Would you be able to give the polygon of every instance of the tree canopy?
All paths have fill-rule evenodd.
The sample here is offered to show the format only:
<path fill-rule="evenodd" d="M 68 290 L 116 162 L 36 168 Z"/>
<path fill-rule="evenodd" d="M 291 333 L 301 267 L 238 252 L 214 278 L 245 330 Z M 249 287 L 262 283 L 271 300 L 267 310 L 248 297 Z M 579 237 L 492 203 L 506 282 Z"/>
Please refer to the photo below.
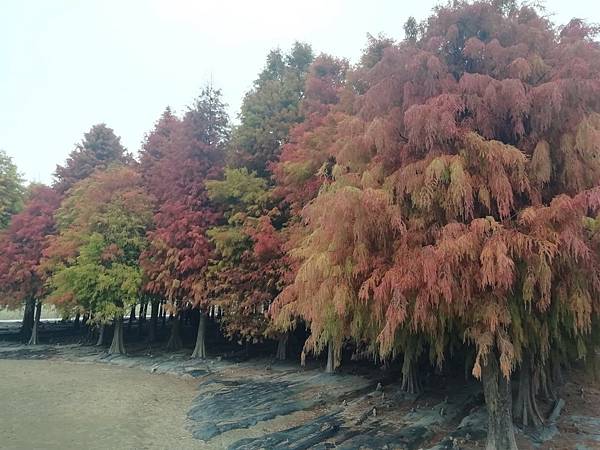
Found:
<path fill-rule="evenodd" d="M 55 186 L 57 190 L 64 192 L 77 182 L 82 180 L 89 176 L 97 169 L 105 169 L 113 163 L 118 162 L 124 163 L 131 159 L 130 155 L 126 153 L 125 149 L 120 142 L 120 138 L 116 136 L 113 130 L 104 124 L 99 124 L 93 126 L 88 132 L 84 134 L 84 138 L 70 154 L 64 166 L 58 165 L 55 172 Z"/>
<path fill-rule="evenodd" d="M 2 150 L 0 150 L 0 230 L 6 228 L 10 222 L 11 216 L 19 211 L 22 206 L 22 199 L 24 192 L 23 181 L 16 166 L 10 157 Z"/>

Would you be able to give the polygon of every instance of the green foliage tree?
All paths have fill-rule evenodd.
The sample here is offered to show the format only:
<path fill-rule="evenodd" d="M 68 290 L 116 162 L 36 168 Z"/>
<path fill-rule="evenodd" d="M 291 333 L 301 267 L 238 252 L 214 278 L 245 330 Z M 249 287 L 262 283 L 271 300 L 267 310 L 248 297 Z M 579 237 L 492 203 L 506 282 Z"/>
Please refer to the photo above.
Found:
<path fill-rule="evenodd" d="M 280 211 L 273 207 L 273 200 L 268 189 L 266 180 L 245 169 L 233 169 L 227 168 L 223 181 L 211 180 L 206 183 L 209 198 L 223 213 L 226 223 L 209 229 L 208 234 L 216 249 L 216 254 L 207 274 L 209 291 L 215 305 L 219 306 L 225 313 L 221 319 L 221 323 L 227 335 L 234 339 L 256 342 L 262 340 L 267 334 L 268 322 L 266 312 L 270 304 L 279 292 L 284 266 L 283 251 L 280 240 L 272 223 L 272 219 L 277 220 Z"/>
<path fill-rule="evenodd" d="M 24 191 L 23 181 L 16 166 L 8 155 L 2 150 L 0 150 L 0 230 L 6 228 L 10 222 L 11 216 L 19 211 L 22 207 Z"/>
<path fill-rule="evenodd" d="M 109 353 L 124 353 L 123 332 L 123 316 L 139 299 L 142 275 L 138 262 L 141 253 L 146 246 L 146 229 L 151 220 L 151 201 L 142 186 L 141 177 L 131 167 L 113 166 L 106 170 L 97 172 L 76 184 L 62 203 L 57 215 L 59 233 L 52 241 L 46 253 L 48 267 L 51 272 L 50 285 L 52 289 L 50 300 L 60 305 L 66 300 L 82 310 L 93 314 L 95 321 L 102 324 L 110 320 L 114 323 L 114 337 Z"/>
<path fill-rule="evenodd" d="M 263 178 L 269 174 L 268 164 L 277 159 L 282 145 L 286 142 L 290 127 L 302 121 L 302 114 L 299 109 L 299 104 L 304 94 L 305 80 L 308 69 L 313 59 L 312 49 L 309 45 L 296 42 L 288 53 L 284 54 L 279 50 L 274 50 L 268 55 L 265 67 L 254 84 L 253 88 L 245 95 L 239 117 L 241 124 L 234 129 L 229 150 L 229 164 L 234 167 L 245 167 Z"/>

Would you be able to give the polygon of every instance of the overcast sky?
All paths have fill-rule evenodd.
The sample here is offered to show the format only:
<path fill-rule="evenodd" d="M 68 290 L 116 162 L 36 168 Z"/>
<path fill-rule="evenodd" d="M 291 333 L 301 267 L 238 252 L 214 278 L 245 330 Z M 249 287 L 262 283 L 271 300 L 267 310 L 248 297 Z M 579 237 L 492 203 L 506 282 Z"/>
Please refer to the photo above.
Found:
<path fill-rule="evenodd" d="M 408 1 L 394 0 L 122 0 L 0 0 L 0 145 L 14 160 L 29 181 L 50 182 L 56 163 L 62 163 L 84 133 L 95 123 L 105 122 L 116 131 L 129 151 L 137 152 L 143 137 L 167 105 L 181 112 L 199 92 L 202 85 L 210 80 L 222 90 L 232 116 L 236 116 L 242 97 L 263 66 L 267 52 L 273 48 L 288 49 L 294 40 L 310 42 L 316 52 L 325 52 L 356 61 L 366 41 L 366 33 L 376 34 L 382 32 L 393 38 L 402 38 L 402 25 L 410 15 L 423 20 L 438 2 L 433 0 Z M 600 3 L 593 0 L 550 0 L 545 3 L 557 23 L 565 23 L 573 16 L 600 22 Z"/>

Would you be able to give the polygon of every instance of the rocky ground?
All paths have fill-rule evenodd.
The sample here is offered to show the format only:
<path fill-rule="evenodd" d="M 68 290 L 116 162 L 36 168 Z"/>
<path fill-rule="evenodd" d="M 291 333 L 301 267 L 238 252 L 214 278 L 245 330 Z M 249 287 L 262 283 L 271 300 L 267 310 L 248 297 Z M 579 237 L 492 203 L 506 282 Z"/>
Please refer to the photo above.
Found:
<path fill-rule="evenodd" d="M 108 356 L 103 349 L 87 345 L 74 344 L 64 345 L 57 344 L 32 347 L 6 341 L 0 343 L 0 374 L 6 361 L 21 361 L 24 368 L 28 361 L 39 361 L 111 365 L 115 370 L 135 369 L 144 371 L 149 376 L 175 378 L 193 383 L 196 392 L 190 401 L 181 403 L 181 409 L 187 409 L 186 418 L 180 425 L 194 440 L 193 447 L 222 449 L 426 449 L 431 450 L 484 448 L 486 418 L 480 386 L 476 383 L 434 376 L 426 381 L 427 390 L 418 397 L 402 394 L 394 374 L 350 364 L 339 374 L 333 376 L 324 374 L 318 361 L 303 369 L 295 363 L 278 363 L 266 357 L 248 359 L 215 357 L 204 361 L 189 360 L 190 352 L 166 353 L 159 348 L 151 350 L 140 344 L 130 347 L 128 356 Z M 600 389 L 579 372 L 574 372 L 559 394 L 567 402 L 558 418 L 548 421 L 542 430 L 518 430 L 519 449 L 600 449 Z M 170 448 L 188 448 L 189 443 L 181 441 L 181 447 Z M 146 448 L 163 448 L 159 442 Z M 545 405 L 549 414 L 555 405 Z"/>

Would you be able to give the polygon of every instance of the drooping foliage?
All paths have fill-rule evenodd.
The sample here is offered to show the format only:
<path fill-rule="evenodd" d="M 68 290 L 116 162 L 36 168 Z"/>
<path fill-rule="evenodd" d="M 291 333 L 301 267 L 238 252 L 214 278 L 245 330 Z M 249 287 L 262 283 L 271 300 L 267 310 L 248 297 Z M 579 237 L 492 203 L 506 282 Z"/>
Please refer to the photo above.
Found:
<path fill-rule="evenodd" d="M 77 182 L 82 180 L 89 176 L 97 169 L 105 169 L 113 163 L 119 162 L 124 163 L 131 161 L 131 156 L 127 154 L 118 137 L 112 129 L 103 124 L 99 124 L 93 126 L 88 132 L 84 134 L 84 138 L 70 154 L 64 166 L 57 166 L 55 173 L 55 188 L 60 192 L 65 192 Z"/>
<path fill-rule="evenodd" d="M 354 89 L 344 101 L 346 116 L 335 125 L 336 137 L 328 155 L 330 185 L 318 195 L 315 205 L 351 186 L 366 196 L 372 189 L 385 191 L 391 202 L 385 209 L 402 224 L 389 233 L 381 223 L 377 228 L 385 243 L 374 247 L 370 234 L 352 233 L 361 255 L 370 248 L 369 267 L 352 258 L 345 267 L 353 286 L 343 298 L 357 299 L 380 329 L 377 339 L 381 355 L 414 353 L 415 341 L 439 365 L 446 359 L 452 338 L 463 335 L 476 352 L 473 373 L 478 377 L 492 358 L 507 379 L 525 359 L 543 370 L 552 356 L 581 358 L 592 351 L 592 324 L 598 320 L 598 258 L 595 233 L 600 179 L 597 149 L 600 47 L 593 39 L 594 29 L 577 20 L 558 30 L 533 7 L 509 2 L 456 3 L 438 9 L 420 31 L 399 44 L 385 47 L 377 64 L 359 67 L 347 76 Z M 350 246 L 323 245 L 319 237 L 340 222 L 340 210 L 331 206 L 317 209 L 311 203 L 303 209 L 312 238 L 300 241 L 294 251 L 302 261 L 293 284 L 281 294 L 274 311 L 300 314 L 321 332 L 326 329 L 320 310 L 355 315 L 351 303 L 331 293 L 322 295 L 324 274 L 332 274 Z M 279 178 L 286 187 L 285 164 L 294 159 L 296 168 L 315 160 L 304 156 L 305 144 L 282 154 Z M 353 228 L 362 222 L 360 212 L 347 220 Z M 332 204 L 344 203 L 350 209 L 350 199 L 341 197 Z M 320 267 L 313 259 L 326 249 Z M 366 216 L 378 207 L 359 207 Z"/>
<path fill-rule="evenodd" d="M 10 222 L 11 216 L 19 211 L 22 206 L 23 195 L 24 193 L 23 182 L 16 166 L 8 155 L 2 150 L 0 150 L 0 230 L 6 228 Z"/>

